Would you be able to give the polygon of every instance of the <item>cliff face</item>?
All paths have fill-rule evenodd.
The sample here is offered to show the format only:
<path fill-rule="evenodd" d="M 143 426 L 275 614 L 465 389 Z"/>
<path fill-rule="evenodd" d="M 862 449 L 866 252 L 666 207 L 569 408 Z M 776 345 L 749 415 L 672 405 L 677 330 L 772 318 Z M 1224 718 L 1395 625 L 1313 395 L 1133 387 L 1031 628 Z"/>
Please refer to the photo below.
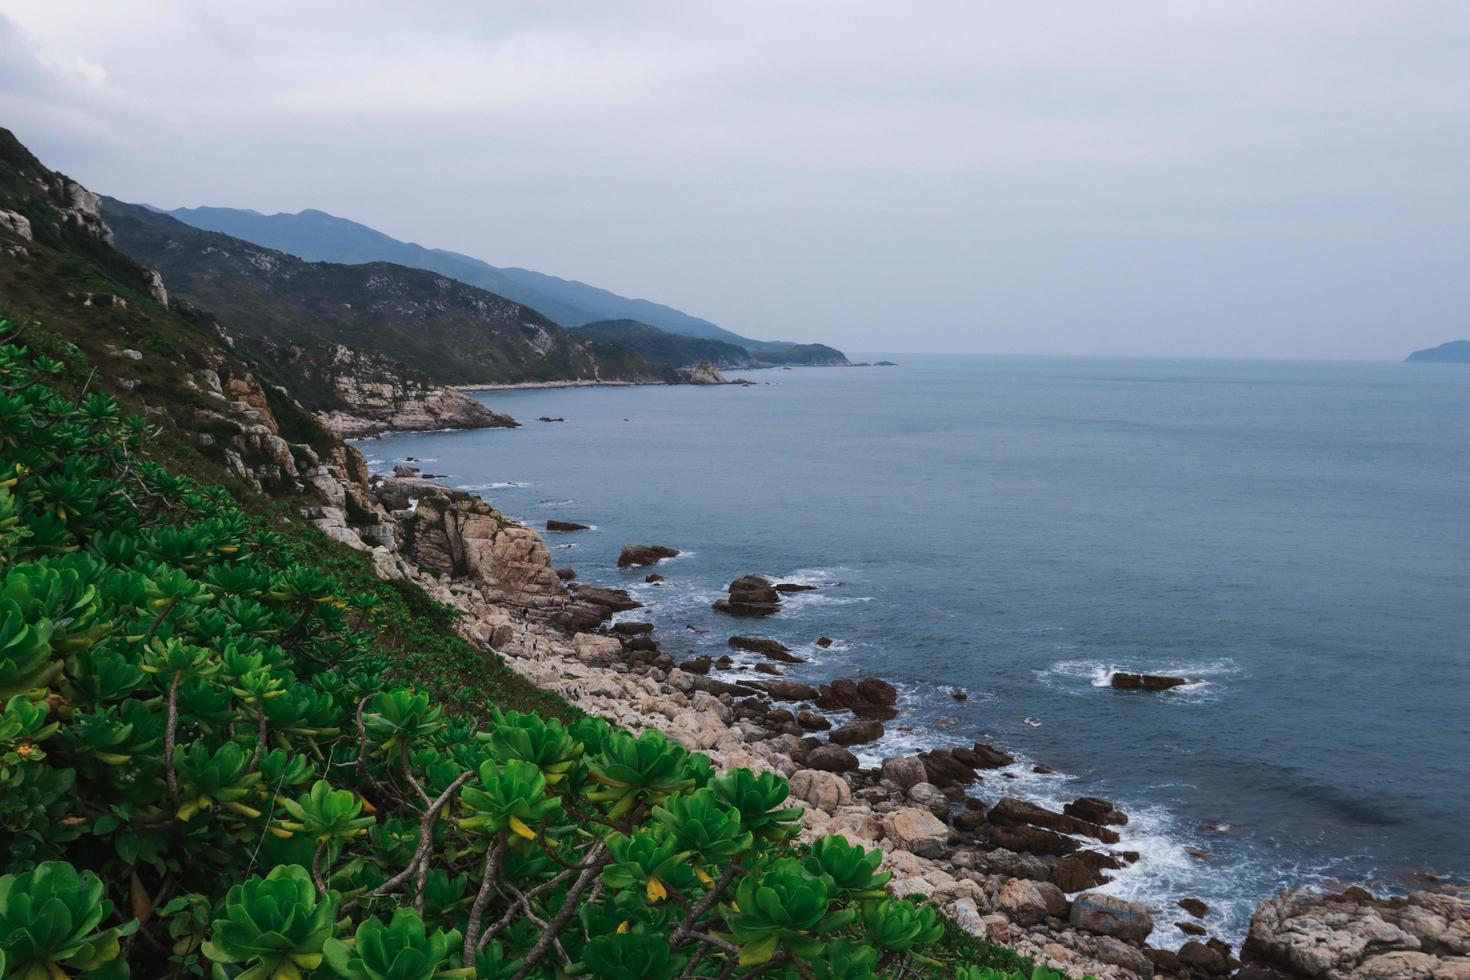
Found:
<path fill-rule="evenodd" d="M 518 423 L 511 417 L 494 411 L 455 389 L 431 383 L 426 377 L 374 352 L 354 350 L 341 344 L 325 348 L 292 347 L 281 352 L 280 367 L 326 427 L 344 438 L 366 437 L 389 431 L 411 431 L 458 428 L 515 427 Z"/>

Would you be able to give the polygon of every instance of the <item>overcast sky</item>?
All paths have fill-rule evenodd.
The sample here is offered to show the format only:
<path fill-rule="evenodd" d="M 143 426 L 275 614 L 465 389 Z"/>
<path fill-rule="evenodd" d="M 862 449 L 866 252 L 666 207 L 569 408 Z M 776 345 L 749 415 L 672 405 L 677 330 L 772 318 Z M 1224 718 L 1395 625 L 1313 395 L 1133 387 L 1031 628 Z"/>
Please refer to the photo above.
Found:
<path fill-rule="evenodd" d="M 573 278 L 676 306 L 752 337 L 824 340 L 850 350 L 1384 358 L 1470 334 L 1470 4 L 1457 0 L 1204 0 L 1200 2 L 741 2 L 473 3 L 4 0 L 0 7 L 0 118 L 49 165 L 104 193 L 163 206 L 221 205 L 287 212 L 312 206 L 361 221 L 397 237 Z"/>

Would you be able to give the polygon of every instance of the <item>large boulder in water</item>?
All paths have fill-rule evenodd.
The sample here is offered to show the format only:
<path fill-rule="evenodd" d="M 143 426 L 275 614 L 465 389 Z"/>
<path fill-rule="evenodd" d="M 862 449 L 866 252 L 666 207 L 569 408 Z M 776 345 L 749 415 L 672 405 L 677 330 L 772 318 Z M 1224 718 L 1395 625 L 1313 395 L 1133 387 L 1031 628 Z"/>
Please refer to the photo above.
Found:
<path fill-rule="evenodd" d="M 859 767 L 859 762 L 855 755 L 840 745 L 825 744 L 812 749 L 807 755 L 805 763 L 808 768 L 829 772 L 847 772 L 856 771 Z"/>
<path fill-rule="evenodd" d="M 1110 801 L 1095 797 L 1081 797 L 1063 806 L 1063 813 L 1096 824 L 1126 825 L 1129 818 Z"/>
<path fill-rule="evenodd" d="M 863 720 L 856 721 L 837 729 L 830 734 L 829 740 L 834 743 L 847 746 L 870 743 L 882 738 L 884 734 L 884 728 L 881 722 L 874 720 Z"/>
<path fill-rule="evenodd" d="M 618 567 L 622 568 L 652 565 L 661 560 L 678 556 L 679 551 L 673 548 L 657 545 L 642 545 L 630 544 L 623 547 L 618 560 Z"/>
<path fill-rule="evenodd" d="M 713 605 L 714 610 L 731 615 L 749 617 L 760 617 L 774 614 L 780 610 L 780 596 L 768 579 L 757 575 L 746 575 L 732 582 L 728 588 L 729 598 L 716 601 Z"/>
<path fill-rule="evenodd" d="M 1038 805 L 1012 797 L 1004 797 L 991 808 L 989 819 L 992 824 L 1005 825 L 1025 824 L 1040 827 L 1060 833 L 1087 836 L 1108 844 L 1118 843 L 1120 837 L 1116 831 L 1074 817 L 1048 810 Z"/>
<path fill-rule="evenodd" d="M 1111 685 L 1114 689 L 1125 690 L 1162 691 L 1191 683 L 1188 679 L 1168 676 L 1115 672 L 1111 679 Z"/>
<path fill-rule="evenodd" d="M 802 658 L 791 654 L 788 647 L 778 641 L 756 636 L 733 636 L 728 639 L 728 645 L 734 648 L 756 653 L 780 662 L 792 664 L 798 664 L 807 662 Z"/>

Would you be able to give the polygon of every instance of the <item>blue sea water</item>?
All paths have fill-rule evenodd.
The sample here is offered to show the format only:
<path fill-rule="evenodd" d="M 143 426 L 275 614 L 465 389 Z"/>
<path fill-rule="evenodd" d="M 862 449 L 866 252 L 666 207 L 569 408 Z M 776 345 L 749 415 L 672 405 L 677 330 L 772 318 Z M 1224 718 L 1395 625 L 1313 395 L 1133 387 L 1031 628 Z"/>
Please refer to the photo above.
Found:
<path fill-rule="evenodd" d="M 1109 889 L 1163 909 L 1157 943 L 1175 942 L 1173 900 L 1195 895 L 1210 904 L 1209 927 L 1238 940 L 1257 900 L 1288 885 L 1336 878 L 1404 891 L 1415 871 L 1470 877 L 1470 367 L 1382 364 L 897 356 L 897 368 L 749 371 L 754 387 L 593 388 L 481 393 L 477 398 L 524 421 L 522 429 L 399 435 L 361 444 L 379 469 L 411 456 L 535 527 L 554 517 L 596 525 L 594 532 L 546 535 L 557 564 L 575 567 L 580 579 L 630 588 L 674 657 L 723 652 L 732 632 L 755 632 L 781 640 L 811 661 L 787 672 L 798 679 L 877 674 L 901 686 L 903 713 L 867 760 L 914 747 L 988 741 L 1025 760 L 976 787 L 989 800 L 1008 792 L 1054 803 L 1088 793 L 1116 800 L 1132 817 L 1119 847 L 1143 854 Z M 787 598 L 782 613 L 764 622 L 730 621 L 709 609 L 729 581 L 749 571 L 822 586 Z M 669 580 L 655 587 L 614 562 L 627 542 L 666 544 L 684 552 L 658 569 Z M 1115 693 L 1106 683 L 1116 669 L 1183 675 L 1198 682 L 1164 694 Z"/>

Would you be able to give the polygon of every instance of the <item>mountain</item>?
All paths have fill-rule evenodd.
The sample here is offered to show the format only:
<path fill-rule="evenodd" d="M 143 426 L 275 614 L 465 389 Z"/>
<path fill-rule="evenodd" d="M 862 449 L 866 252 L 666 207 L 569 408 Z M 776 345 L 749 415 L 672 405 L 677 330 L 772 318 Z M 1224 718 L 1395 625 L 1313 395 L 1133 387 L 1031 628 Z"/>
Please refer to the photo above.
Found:
<path fill-rule="evenodd" d="M 793 346 L 793 342 L 752 340 L 668 306 L 641 299 L 631 299 L 594 286 L 517 267 L 500 268 L 462 254 L 403 242 L 362 224 L 310 208 L 295 214 L 265 214 L 252 210 L 198 206 L 162 212 L 196 228 L 222 233 L 310 260 L 352 264 L 383 261 L 436 272 L 530 306 L 564 326 L 578 326 L 602 320 L 630 320 L 654 326 L 671 333 L 732 343 L 752 351 L 780 350 Z"/>
<path fill-rule="evenodd" d="M 647 361 L 680 367 L 707 362 L 720 369 L 737 369 L 755 366 L 755 360 L 745 347 L 723 341 L 675 334 L 649 324 L 627 319 L 596 321 L 572 329 L 574 336 L 625 346 L 637 352 Z"/>
<path fill-rule="evenodd" d="M 174 291 L 219 316 L 227 331 L 263 352 L 269 346 L 347 347 L 380 353 L 440 384 L 512 383 L 575 380 L 661 381 L 670 379 L 627 348 L 578 341 L 540 312 L 507 298 L 430 271 L 380 261 L 355 265 L 315 262 L 219 233 L 200 230 L 155 210 L 105 198 L 101 209 L 119 248 L 140 262 L 159 271 Z"/>
<path fill-rule="evenodd" d="M 1444 343 L 1435 347 L 1413 352 L 1406 358 L 1406 362 L 1417 363 L 1446 363 L 1465 364 L 1470 363 L 1470 341 L 1464 340 L 1457 340 Z"/>

